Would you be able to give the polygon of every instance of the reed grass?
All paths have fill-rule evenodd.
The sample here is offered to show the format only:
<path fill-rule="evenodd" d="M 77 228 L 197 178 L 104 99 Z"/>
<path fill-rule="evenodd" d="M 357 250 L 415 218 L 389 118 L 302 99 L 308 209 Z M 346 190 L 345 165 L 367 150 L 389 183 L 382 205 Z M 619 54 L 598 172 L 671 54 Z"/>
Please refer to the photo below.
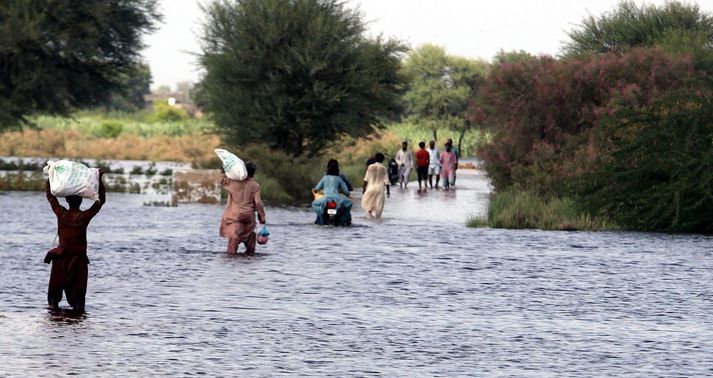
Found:
<path fill-rule="evenodd" d="M 486 217 L 470 216 L 465 223 L 470 227 L 486 227 L 512 229 L 529 229 L 579 231 L 616 230 L 620 228 L 608 219 L 592 216 L 581 209 L 577 202 L 570 198 L 544 198 L 530 192 L 511 189 L 501 193 L 494 193 L 491 197 Z"/>

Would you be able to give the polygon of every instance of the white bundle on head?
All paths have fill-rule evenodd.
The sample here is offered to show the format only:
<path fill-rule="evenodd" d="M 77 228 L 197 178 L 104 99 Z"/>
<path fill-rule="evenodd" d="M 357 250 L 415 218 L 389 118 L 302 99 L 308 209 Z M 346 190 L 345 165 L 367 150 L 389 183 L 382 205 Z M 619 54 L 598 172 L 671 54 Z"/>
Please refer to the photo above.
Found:
<path fill-rule="evenodd" d="M 214 151 L 217 155 L 222 161 L 224 170 L 227 177 L 231 179 L 241 181 L 246 179 L 248 175 L 247 170 L 245 164 L 242 159 L 239 158 L 235 155 L 226 150 L 222 149 L 215 149 Z"/>
<path fill-rule="evenodd" d="M 83 164 L 66 160 L 60 160 L 58 161 L 48 161 L 46 166 L 43 168 L 43 172 L 49 176 L 50 186 L 50 190 L 52 194 L 58 197 L 63 197 L 75 195 L 96 201 L 99 199 L 98 191 L 99 189 L 99 170 L 96 168 L 90 168 Z"/>

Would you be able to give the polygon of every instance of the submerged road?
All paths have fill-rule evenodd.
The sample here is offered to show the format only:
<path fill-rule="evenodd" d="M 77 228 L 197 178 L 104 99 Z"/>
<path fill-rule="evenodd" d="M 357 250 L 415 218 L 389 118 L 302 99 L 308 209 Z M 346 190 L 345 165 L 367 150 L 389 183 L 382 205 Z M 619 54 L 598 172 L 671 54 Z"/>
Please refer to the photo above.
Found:
<path fill-rule="evenodd" d="M 316 227 L 308 207 L 266 209 L 272 240 L 252 258 L 226 256 L 224 242 L 216 234 L 223 207 L 212 205 L 183 205 L 173 208 L 145 207 L 141 195 L 109 194 L 106 206 L 89 226 L 90 273 L 86 315 L 76 317 L 44 309 L 49 267 L 41 262 L 54 237 L 55 219 L 42 193 L 0 193 L 0 376 L 42 376 L 72 374 L 93 376 L 205 375 L 212 376 L 553 376 L 576 377 L 607 376 L 713 376 L 713 238 L 701 236 L 611 232 L 551 232 L 465 228 L 465 217 L 486 210 L 488 181 L 472 171 L 459 171 L 458 191 L 417 194 L 415 182 L 405 191 L 394 188 L 381 221 L 368 221 L 355 205 L 353 228 Z"/>

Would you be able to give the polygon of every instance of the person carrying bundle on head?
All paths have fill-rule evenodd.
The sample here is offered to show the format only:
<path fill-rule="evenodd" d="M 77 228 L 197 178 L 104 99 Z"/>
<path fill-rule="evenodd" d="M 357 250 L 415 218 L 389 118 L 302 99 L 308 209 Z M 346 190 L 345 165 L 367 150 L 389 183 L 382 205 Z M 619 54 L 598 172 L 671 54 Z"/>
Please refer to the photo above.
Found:
<path fill-rule="evenodd" d="M 84 312 L 88 276 L 87 239 L 86 233 L 89 223 L 99 211 L 105 202 L 105 188 L 102 180 L 103 172 L 99 171 L 98 200 L 88 209 L 83 212 L 80 208 L 82 197 L 75 195 L 69 195 L 65 196 L 69 209 L 63 207 L 52 193 L 49 179 L 45 183 L 46 197 L 57 218 L 58 228 L 57 232 L 59 245 L 48 252 L 45 258 L 45 263 L 52 263 L 48 292 L 48 304 L 50 308 L 57 309 L 64 290 L 68 302 L 76 312 Z"/>

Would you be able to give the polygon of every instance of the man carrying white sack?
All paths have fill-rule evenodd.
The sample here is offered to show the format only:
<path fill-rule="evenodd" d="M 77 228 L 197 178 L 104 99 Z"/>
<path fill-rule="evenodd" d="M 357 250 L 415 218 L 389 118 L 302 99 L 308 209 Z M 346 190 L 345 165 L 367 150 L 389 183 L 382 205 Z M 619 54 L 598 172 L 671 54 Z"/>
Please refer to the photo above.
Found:
<path fill-rule="evenodd" d="M 88 209 L 84 211 L 79 209 L 82 202 L 82 197 L 75 195 L 69 195 L 65 197 L 69 210 L 60 205 L 58 199 L 52 193 L 50 186 L 50 180 L 45 181 L 45 189 L 47 198 L 57 218 L 59 245 L 48 252 L 45 258 L 45 263 L 52 263 L 48 292 L 48 303 L 50 308 L 57 309 L 62 297 L 62 291 L 66 293 L 67 301 L 76 312 L 84 312 L 88 273 L 87 242 L 86 231 L 90 221 L 98 213 L 105 201 L 105 188 L 102 180 L 103 172 L 99 171 L 98 179 L 99 183 L 98 200 Z"/>

